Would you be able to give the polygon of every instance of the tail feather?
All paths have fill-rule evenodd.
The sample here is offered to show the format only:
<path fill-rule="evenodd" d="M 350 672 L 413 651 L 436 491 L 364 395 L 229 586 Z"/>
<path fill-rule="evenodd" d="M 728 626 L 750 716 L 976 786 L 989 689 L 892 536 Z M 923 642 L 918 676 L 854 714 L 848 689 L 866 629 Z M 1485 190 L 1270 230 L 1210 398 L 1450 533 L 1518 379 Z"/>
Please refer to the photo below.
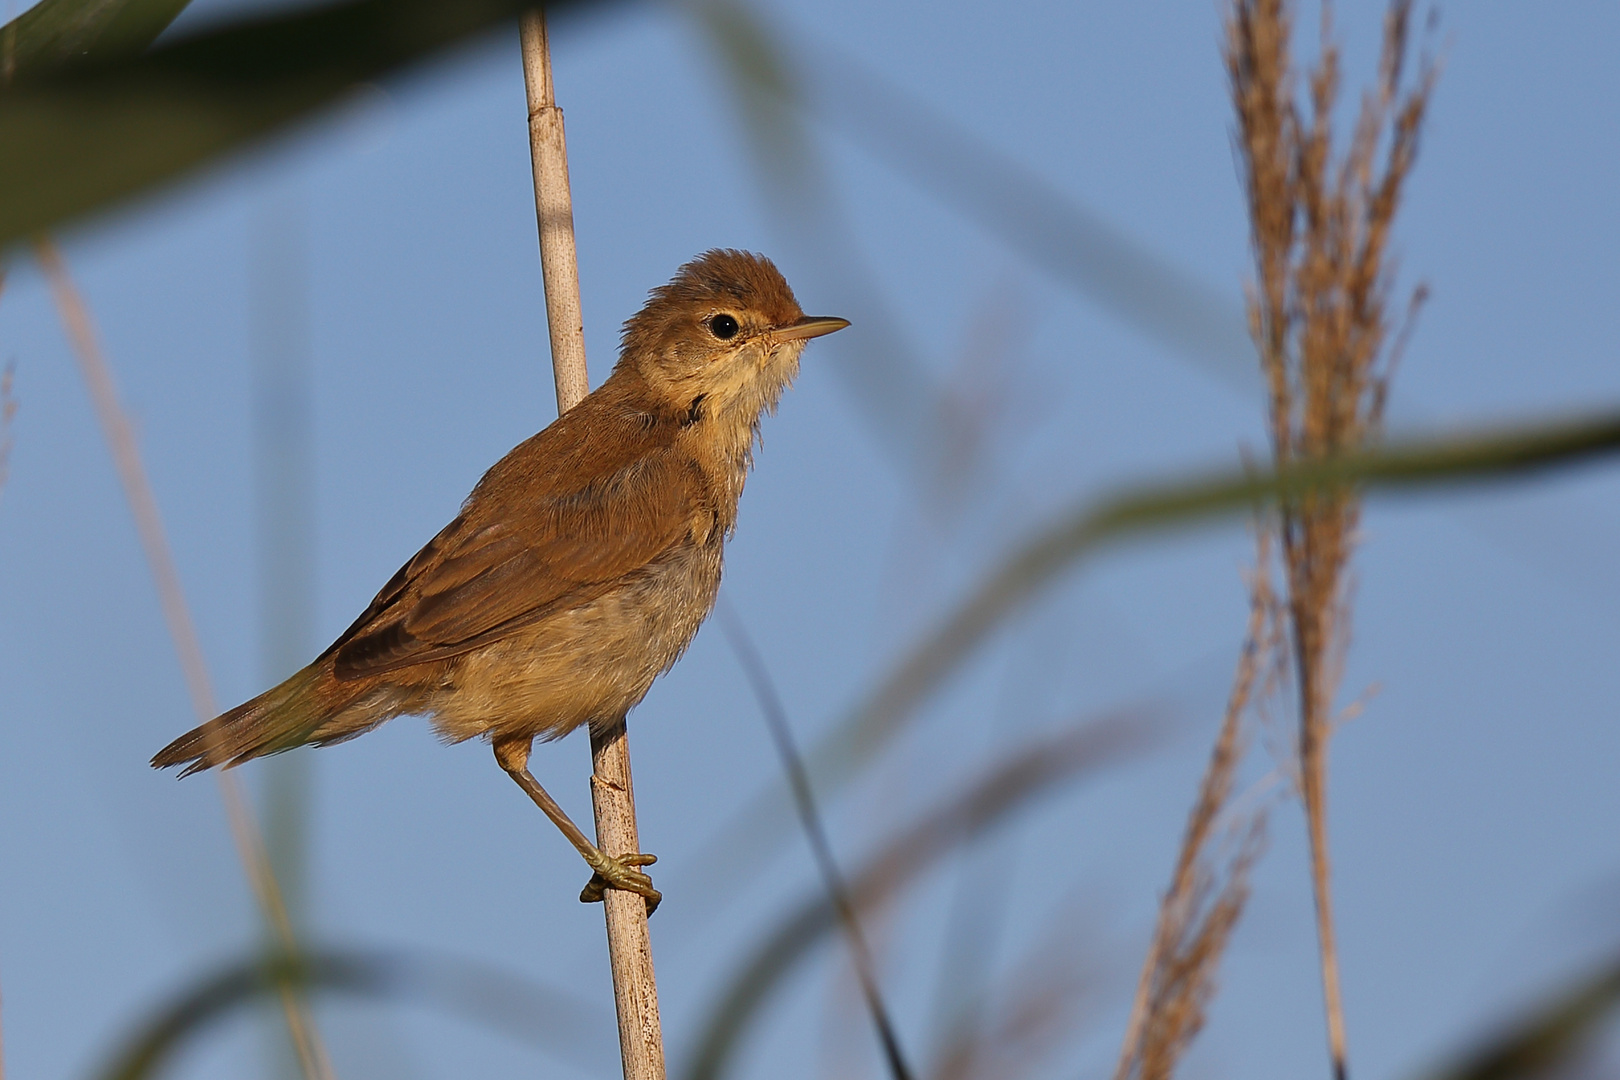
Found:
<path fill-rule="evenodd" d="M 150 760 L 154 769 L 185 765 L 181 777 L 222 764 L 232 767 L 254 758 L 288 750 L 310 741 L 310 737 L 332 711 L 346 702 L 325 700 L 329 695 L 321 693 L 324 673 L 318 665 L 310 665 L 275 687 L 177 738 Z M 323 682 L 334 683 L 329 676 Z"/>

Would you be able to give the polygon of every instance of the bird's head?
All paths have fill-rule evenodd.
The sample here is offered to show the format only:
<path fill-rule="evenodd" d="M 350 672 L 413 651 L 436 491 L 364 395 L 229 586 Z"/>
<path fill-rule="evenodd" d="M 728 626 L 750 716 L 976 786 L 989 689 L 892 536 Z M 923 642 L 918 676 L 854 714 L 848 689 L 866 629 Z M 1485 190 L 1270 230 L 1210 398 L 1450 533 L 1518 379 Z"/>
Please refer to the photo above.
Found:
<path fill-rule="evenodd" d="M 624 325 L 619 367 L 633 367 L 656 397 L 669 407 L 697 418 L 723 419 L 752 428 L 762 413 L 773 408 L 798 371 L 799 357 L 808 339 L 849 326 L 844 319 L 805 316 L 779 270 L 765 257 L 737 250 L 711 250 L 681 267 L 672 281 L 653 290 L 646 305 Z"/>

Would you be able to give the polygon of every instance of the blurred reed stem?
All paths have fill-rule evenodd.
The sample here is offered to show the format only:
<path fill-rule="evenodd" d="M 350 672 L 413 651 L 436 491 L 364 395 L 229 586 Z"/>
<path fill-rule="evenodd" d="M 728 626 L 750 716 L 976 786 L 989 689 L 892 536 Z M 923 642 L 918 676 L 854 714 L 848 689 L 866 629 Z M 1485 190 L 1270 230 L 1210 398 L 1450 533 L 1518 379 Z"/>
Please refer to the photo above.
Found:
<path fill-rule="evenodd" d="M 122 406 L 87 308 L 54 241 L 43 233 L 34 238 L 33 249 L 47 279 L 85 381 L 130 507 L 199 723 L 213 718 L 218 711 L 200 644 L 188 608 L 155 497 L 142 462 L 131 421 Z M 267 925 L 286 956 L 298 956 L 298 945 L 275 874 L 267 856 L 260 832 L 235 773 L 223 769 L 215 771 L 234 843 Z M 279 989 L 289 1034 L 296 1048 L 304 1080 L 332 1080 L 334 1072 L 317 1029 L 291 981 L 282 980 Z"/>
<path fill-rule="evenodd" d="M 259 571 L 260 652 L 264 685 L 275 685 L 302 666 L 313 650 L 314 594 L 313 567 L 312 357 L 306 221 L 297 199 L 283 194 L 264 208 L 255 231 L 250 268 L 251 339 L 256 525 Z M 307 852 L 312 757 L 306 747 L 265 759 L 259 768 L 266 851 L 294 930 L 302 929 L 306 904 Z M 281 1043 L 277 1073 L 293 1071 Z"/>

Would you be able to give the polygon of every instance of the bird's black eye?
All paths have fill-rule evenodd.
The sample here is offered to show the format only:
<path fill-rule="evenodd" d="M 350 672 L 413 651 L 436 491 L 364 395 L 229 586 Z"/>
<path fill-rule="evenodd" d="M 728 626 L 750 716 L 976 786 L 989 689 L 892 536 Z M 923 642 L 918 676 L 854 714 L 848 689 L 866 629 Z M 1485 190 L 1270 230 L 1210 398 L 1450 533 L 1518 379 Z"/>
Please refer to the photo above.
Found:
<path fill-rule="evenodd" d="M 740 325 L 737 319 L 729 314 L 722 313 L 711 317 L 708 321 L 708 328 L 715 337 L 722 340 L 728 340 L 734 337 L 740 330 Z"/>

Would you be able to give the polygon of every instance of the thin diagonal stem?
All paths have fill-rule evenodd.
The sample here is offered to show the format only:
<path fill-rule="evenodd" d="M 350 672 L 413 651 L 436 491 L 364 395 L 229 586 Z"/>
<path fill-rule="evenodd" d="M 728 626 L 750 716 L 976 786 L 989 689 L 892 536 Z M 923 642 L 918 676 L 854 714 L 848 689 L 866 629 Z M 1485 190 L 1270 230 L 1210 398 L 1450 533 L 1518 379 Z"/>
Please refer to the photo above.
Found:
<path fill-rule="evenodd" d="M 204 723 L 218 713 L 200 643 L 192 621 L 158 506 L 139 452 L 132 423 L 123 408 L 87 308 L 53 240 L 44 235 L 34 238 L 34 252 L 46 275 L 88 389 L 132 513 L 197 717 Z M 216 774 L 233 841 L 263 916 L 284 954 L 297 956 L 296 938 L 257 826 L 235 774 L 220 769 Z M 283 1010 L 305 1080 L 333 1080 L 333 1069 L 313 1021 L 295 986 L 288 980 L 280 988 Z"/>
<path fill-rule="evenodd" d="M 877 982 L 872 956 L 846 883 L 832 851 L 804 762 L 795 742 L 781 699 L 762 659 L 735 610 L 723 599 L 718 606 L 723 628 L 756 697 L 788 777 L 799 819 L 804 829 L 828 895 L 847 936 L 856 973 L 893 1080 L 911 1080 L 914 1074 L 907 1062 Z"/>

